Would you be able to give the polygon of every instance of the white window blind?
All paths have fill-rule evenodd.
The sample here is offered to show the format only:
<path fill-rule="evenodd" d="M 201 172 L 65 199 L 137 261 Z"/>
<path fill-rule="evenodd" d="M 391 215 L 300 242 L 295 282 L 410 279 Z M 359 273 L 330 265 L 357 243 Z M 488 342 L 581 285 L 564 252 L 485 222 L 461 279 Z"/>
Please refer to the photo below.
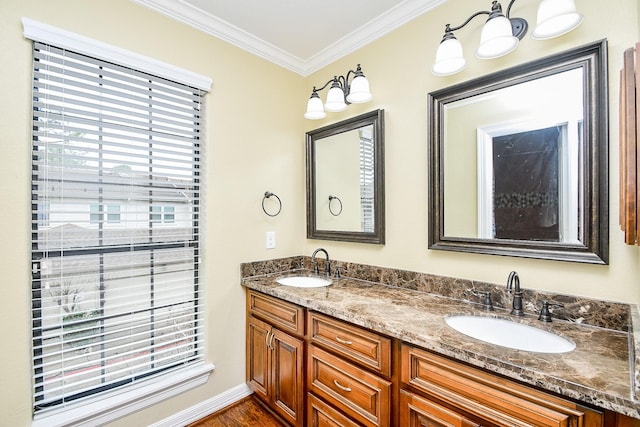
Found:
<path fill-rule="evenodd" d="M 199 136 L 203 90 L 46 44 L 34 42 L 32 189 L 32 308 L 34 388 L 34 411 L 56 407 L 155 375 L 160 375 L 203 360 L 203 334 L 200 316 L 203 300 L 199 286 L 199 258 L 201 151 Z M 161 224 L 154 220 L 159 208 L 165 217 Z"/>
<path fill-rule="evenodd" d="M 375 186 L 375 153 L 373 135 L 373 126 L 368 126 L 360 129 L 360 186 L 361 208 L 361 217 L 362 231 L 371 233 L 375 231 L 375 202 L 374 188 Z"/>

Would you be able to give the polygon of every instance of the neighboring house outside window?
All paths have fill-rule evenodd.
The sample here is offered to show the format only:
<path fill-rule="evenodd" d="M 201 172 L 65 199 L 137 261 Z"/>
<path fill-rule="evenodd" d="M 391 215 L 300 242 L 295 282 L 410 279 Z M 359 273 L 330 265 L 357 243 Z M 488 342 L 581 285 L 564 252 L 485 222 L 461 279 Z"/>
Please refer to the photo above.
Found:
<path fill-rule="evenodd" d="M 107 205 L 107 222 L 110 223 L 120 223 L 120 206 L 118 205 Z"/>
<path fill-rule="evenodd" d="M 42 224 L 42 226 L 49 226 L 50 224 L 50 207 L 49 203 L 41 203 L 38 205 L 37 216 L 37 220 L 39 224 Z"/>
<path fill-rule="evenodd" d="M 175 224 L 175 206 L 152 206 L 151 220 L 156 223 L 171 224 Z"/>
<path fill-rule="evenodd" d="M 128 386 L 148 378 L 176 375 L 194 364 L 204 365 L 201 294 L 199 272 L 200 255 L 202 148 L 199 141 L 203 90 L 44 43 L 34 42 L 32 202 L 32 289 L 34 405 L 35 416 L 92 396 L 113 391 L 130 393 Z M 155 223 L 155 207 L 160 206 L 161 229 Z"/>
<path fill-rule="evenodd" d="M 90 223 L 95 224 L 99 224 L 104 222 L 104 211 L 105 207 L 97 204 L 90 204 Z M 107 222 L 112 224 L 116 223 L 120 223 L 120 205 L 106 205 L 106 214 Z"/>

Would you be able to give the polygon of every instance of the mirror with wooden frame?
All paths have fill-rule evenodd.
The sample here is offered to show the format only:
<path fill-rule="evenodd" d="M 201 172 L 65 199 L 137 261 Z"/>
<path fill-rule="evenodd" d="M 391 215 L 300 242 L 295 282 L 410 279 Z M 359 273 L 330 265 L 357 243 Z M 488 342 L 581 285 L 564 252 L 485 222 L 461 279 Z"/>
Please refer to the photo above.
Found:
<path fill-rule="evenodd" d="M 381 244 L 385 242 L 384 167 L 384 110 L 376 110 L 368 113 L 311 131 L 306 134 L 307 199 L 307 238 Z"/>
<path fill-rule="evenodd" d="M 606 39 L 598 42 L 524 64 L 430 93 L 428 99 L 430 129 L 429 136 L 429 248 L 433 249 L 601 264 L 608 264 L 608 145 L 607 50 Z"/>

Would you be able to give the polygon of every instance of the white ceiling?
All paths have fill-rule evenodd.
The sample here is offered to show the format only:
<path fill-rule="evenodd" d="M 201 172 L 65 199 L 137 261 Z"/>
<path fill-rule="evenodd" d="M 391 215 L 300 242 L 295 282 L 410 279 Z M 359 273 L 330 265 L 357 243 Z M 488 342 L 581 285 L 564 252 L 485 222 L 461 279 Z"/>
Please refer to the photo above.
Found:
<path fill-rule="evenodd" d="M 135 2 L 228 42 L 297 73 L 306 76 L 395 29 L 447 0 L 244 0 L 132 0 Z"/>

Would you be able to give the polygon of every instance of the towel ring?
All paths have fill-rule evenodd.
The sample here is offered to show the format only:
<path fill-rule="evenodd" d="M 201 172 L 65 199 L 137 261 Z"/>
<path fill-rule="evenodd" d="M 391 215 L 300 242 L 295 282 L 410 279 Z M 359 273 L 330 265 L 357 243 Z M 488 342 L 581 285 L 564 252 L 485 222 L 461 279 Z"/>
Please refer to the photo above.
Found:
<path fill-rule="evenodd" d="M 335 216 L 339 216 L 341 213 L 343 208 L 341 200 L 336 196 L 330 195 L 329 195 L 329 210 L 331 214 Z M 336 213 L 332 210 L 332 206 L 331 203 L 333 200 L 337 200 L 340 206 L 339 209 L 340 210 Z"/>
<path fill-rule="evenodd" d="M 266 215 L 273 217 L 277 216 L 281 211 L 282 207 L 282 203 L 279 197 L 275 194 L 271 192 L 267 191 L 266 191 L 263 198 L 262 203 L 262 208 Z M 265 205 L 265 200 L 271 197 L 272 196 L 273 196 L 277 199 L 279 206 L 278 210 L 275 214 L 271 214 L 266 210 Z"/>

